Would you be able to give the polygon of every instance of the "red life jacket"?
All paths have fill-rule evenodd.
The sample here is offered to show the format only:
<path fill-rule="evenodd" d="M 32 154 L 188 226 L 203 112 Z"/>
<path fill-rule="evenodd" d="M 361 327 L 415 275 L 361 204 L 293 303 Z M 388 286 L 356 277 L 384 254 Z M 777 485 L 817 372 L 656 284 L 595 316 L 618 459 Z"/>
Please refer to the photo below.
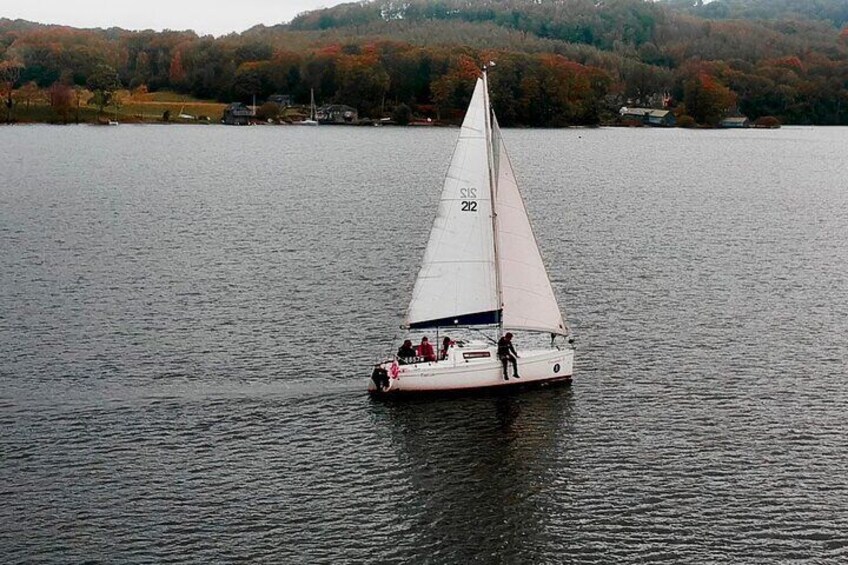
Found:
<path fill-rule="evenodd" d="M 435 361 L 435 353 L 432 345 L 428 342 L 426 343 L 421 343 L 418 347 L 418 355 L 428 361 Z"/>

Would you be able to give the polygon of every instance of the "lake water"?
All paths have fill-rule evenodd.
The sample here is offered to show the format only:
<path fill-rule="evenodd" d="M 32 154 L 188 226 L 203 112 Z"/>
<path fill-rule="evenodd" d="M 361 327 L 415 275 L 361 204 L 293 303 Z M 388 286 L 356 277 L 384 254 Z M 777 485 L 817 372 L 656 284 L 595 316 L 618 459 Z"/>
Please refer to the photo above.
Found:
<path fill-rule="evenodd" d="M 0 127 L 0 561 L 7 563 L 411 563 L 843 563 L 848 561 L 848 143 L 848 128 L 711 131 L 633 129 L 509 130 L 504 133 L 561 304 L 578 341 L 573 386 L 510 395 L 381 402 L 364 394 L 370 364 L 393 349 L 458 129 L 123 126 Z"/>

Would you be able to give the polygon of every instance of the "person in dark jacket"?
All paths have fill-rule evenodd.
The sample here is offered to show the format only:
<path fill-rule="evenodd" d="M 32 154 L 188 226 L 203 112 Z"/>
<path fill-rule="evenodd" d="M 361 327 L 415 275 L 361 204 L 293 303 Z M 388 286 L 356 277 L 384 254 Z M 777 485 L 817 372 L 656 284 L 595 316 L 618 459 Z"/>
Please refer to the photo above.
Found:
<path fill-rule="evenodd" d="M 454 343 L 450 338 L 446 336 L 443 340 L 441 349 L 440 354 L 440 359 L 444 360 L 447 359 L 449 349 Z"/>
<path fill-rule="evenodd" d="M 402 346 L 398 349 L 397 356 L 400 363 L 404 364 L 409 363 L 412 358 L 416 357 L 416 352 L 412 344 L 411 340 L 406 339 L 403 343 Z"/>
<path fill-rule="evenodd" d="M 501 361 L 503 368 L 503 376 L 504 380 L 509 380 L 508 375 L 508 363 L 511 362 L 513 366 L 513 378 L 519 378 L 517 367 L 517 361 L 518 355 L 512 343 L 512 334 L 508 332 L 498 340 L 498 356 Z"/>

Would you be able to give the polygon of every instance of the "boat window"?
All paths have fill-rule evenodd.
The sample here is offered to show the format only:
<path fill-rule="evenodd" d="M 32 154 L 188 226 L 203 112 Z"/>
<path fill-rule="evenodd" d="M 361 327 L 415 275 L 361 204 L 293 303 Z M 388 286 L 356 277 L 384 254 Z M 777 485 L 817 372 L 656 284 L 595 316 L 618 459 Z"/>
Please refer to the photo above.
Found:
<path fill-rule="evenodd" d="M 477 351 L 475 352 L 463 352 L 463 357 L 465 360 L 474 359 L 487 358 L 491 357 L 491 352 L 487 351 Z"/>

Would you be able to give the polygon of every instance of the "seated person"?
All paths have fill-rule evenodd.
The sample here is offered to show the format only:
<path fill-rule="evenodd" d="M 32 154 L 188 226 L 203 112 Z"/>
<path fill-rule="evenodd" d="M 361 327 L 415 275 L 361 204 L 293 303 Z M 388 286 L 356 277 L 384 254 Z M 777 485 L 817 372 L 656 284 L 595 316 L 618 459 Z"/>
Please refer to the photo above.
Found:
<path fill-rule="evenodd" d="M 418 355 L 428 362 L 432 362 L 436 361 L 436 356 L 433 347 L 429 342 L 427 336 L 423 337 L 419 346 L 418 347 Z"/>
<path fill-rule="evenodd" d="M 414 362 L 414 358 L 416 357 L 416 353 L 415 349 L 412 345 L 412 341 L 408 339 L 404 341 L 402 346 L 398 349 L 397 354 L 398 359 L 401 364 L 405 364 Z"/>

